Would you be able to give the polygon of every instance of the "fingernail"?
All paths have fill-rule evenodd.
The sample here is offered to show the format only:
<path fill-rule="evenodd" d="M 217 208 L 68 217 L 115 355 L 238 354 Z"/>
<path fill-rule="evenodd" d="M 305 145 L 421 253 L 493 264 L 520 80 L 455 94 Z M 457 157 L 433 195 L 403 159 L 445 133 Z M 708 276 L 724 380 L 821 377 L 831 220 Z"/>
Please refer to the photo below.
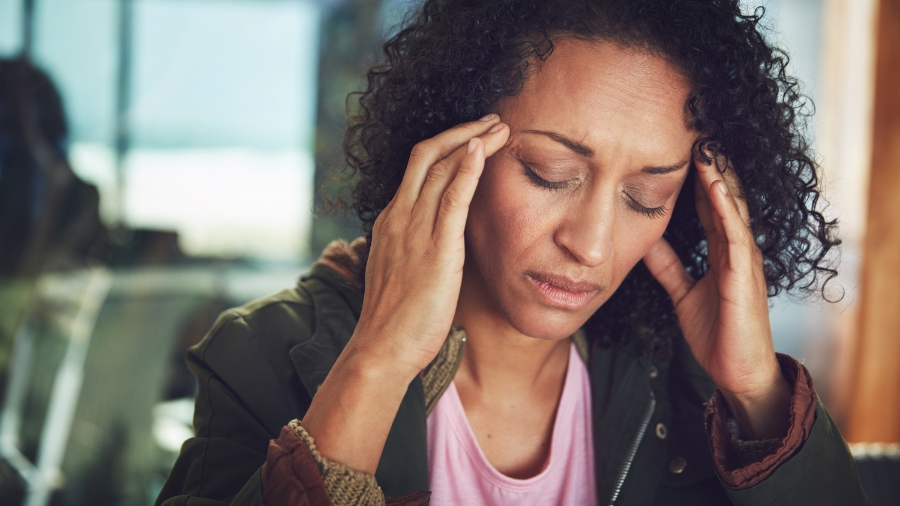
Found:
<path fill-rule="evenodd" d="M 727 195 L 726 185 L 725 185 L 724 181 L 720 181 L 720 182 L 718 185 L 719 189 L 723 195 Z"/>
<path fill-rule="evenodd" d="M 490 114 L 488 114 L 481 118 L 480 119 L 479 121 L 487 122 L 495 118 L 496 116 L 496 114 L 492 113 Z"/>
<path fill-rule="evenodd" d="M 477 143 L 475 139 L 471 139 L 468 144 L 467 152 L 470 153 L 474 152 L 476 148 L 477 144 Z"/>
<path fill-rule="evenodd" d="M 487 132 L 490 133 L 495 133 L 499 131 L 503 128 L 504 124 L 503 123 L 499 123 L 495 125 Z"/>

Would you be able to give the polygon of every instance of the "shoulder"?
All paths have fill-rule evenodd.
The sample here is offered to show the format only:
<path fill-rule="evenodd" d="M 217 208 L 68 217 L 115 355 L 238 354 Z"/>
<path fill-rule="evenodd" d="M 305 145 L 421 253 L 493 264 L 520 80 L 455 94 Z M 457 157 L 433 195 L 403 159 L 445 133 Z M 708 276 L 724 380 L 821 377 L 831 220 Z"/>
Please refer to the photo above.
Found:
<path fill-rule="evenodd" d="M 228 310 L 222 313 L 202 341 L 191 349 L 191 354 L 204 361 L 215 361 L 222 354 L 242 354 L 264 351 L 287 354 L 291 348 L 308 340 L 315 335 L 318 327 L 332 325 L 334 320 L 353 321 L 357 319 L 362 296 L 356 288 L 345 282 L 341 276 L 328 267 L 316 264 L 309 273 L 301 278 L 296 286 Z"/>
<path fill-rule="evenodd" d="M 201 345 L 208 345 L 215 341 L 221 340 L 227 336 L 248 333 L 263 329 L 276 330 L 285 327 L 294 327 L 298 324 L 314 324 L 311 314 L 314 309 L 314 301 L 305 290 L 298 285 L 293 288 L 285 289 L 270 295 L 227 310 L 220 315 Z"/>
<path fill-rule="evenodd" d="M 275 430 L 287 421 L 282 414 L 271 416 L 264 414 L 279 405 L 292 412 L 292 418 L 305 410 L 314 390 L 308 387 L 305 372 L 319 367 L 301 360 L 306 349 L 316 350 L 315 361 L 327 363 L 337 358 L 343 347 L 334 345 L 332 336 L 337 335 L 348 340 L 356 324 L 362 296 L 358 289 L 344 282 L 341 276 L 327 267 L 317 264 L 293 287 L 223 312 L 202 341 L 188 351 L 188 364 L 200 383 L 201 392 L 213 386 L 222 390 L 265 420 L 273 420 Z"/>
<path fill-rule="evenodd" d="M 203 340 L 189 351 L 189 356 L 213 366 L 229 362 L 229 358 L 238 359 L 246 359 L 250 356 L 260 354 L 270 348 L 287 348 L 309 337 L 314 328 L 314 301 L 304 290 L 297 286 L 225 311 L 218 318 Z"/>

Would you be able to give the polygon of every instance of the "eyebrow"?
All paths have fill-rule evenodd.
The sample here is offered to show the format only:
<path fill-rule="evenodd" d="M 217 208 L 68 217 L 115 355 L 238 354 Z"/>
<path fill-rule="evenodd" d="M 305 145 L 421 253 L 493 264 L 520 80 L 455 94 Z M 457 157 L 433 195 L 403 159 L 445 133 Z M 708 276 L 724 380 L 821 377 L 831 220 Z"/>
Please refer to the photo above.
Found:
<path fill-rule="evenodd" d="M 538 130 L 526 130 L 522 133 L 528 133 L 542 135 L 547 137 L 563 145 L 572 151 L 587 158 L 593 158 L 595 153 L 591 148 L 583 144 L 553 132 Z M 689 160 L 683 160 L 667 166 L 648 166 L 641 169 L 641 172 L 656 175 L 668 174 L 680 170 L 689 164 Z"/>
<path fill-rule="evenodd" d="M 656 166 L 650 167 L 650 166 L 642 168 L 642 172 L 649 174 L 666 174 L 677 171 L 683 168 L 689 164 L 689 160 L 684 160 L 674 164 L 666 166 Z"/>
<path fill-rule="evenodd" d="M 572 140 L 553 132 L 537 130 L 525 130 L 524 133 L 531 133 L 545 136 L 565 146 L 577 154 L 590 158 L 594 157 L 594 151 L 586 145 Z"/>

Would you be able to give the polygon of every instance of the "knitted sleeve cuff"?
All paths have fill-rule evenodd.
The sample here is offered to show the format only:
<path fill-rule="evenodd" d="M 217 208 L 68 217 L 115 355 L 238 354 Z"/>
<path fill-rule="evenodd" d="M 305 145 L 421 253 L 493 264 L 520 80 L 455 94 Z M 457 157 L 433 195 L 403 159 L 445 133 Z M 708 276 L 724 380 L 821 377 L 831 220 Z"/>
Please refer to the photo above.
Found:
<path fill-rule="evenodd" d="M 815 420 L 816 396 L 810 375 L 804 366 L 789 355 L 776 354 L 783 374 L 792 387 L 789 417 L 790 424 L 785 438 L 754 441 L 743 441 L 735 420 L 731 418 L 725 399 L 717 389 L 710 401 L 705 414 L 706 423 L 712 445 L 714 465 L 724 484 L 731 490 L 741 490 L 755 486 L 767 478 L 782 464 L 798 452 L 808 438 Z"/>
<path fill-rule="evenodd" d="M 726 424 L 726 429 L 728 433 L 735 460 L 736 467 L 741 468 L 761 461 L 767 456 L 775 452 L 782 439 L 777 438 L 761 440 L 744 440 L 740 429 L 735 419 L 728 417 Z"/>
<path fill-rule="evenodd" d="M 373 475 L 359 472 L 326 459 L 317 450 L 313 439 L 300 424 L 299 420 L 293 420 L 283 428 L 278 439 L 270 442 L 267 459 L 262 472 L 262 486 L 264 502 L 270 506 L 285 504 L 308 504 L 312 506 L 382 506 L 386 504 L 384 496 Z"/>

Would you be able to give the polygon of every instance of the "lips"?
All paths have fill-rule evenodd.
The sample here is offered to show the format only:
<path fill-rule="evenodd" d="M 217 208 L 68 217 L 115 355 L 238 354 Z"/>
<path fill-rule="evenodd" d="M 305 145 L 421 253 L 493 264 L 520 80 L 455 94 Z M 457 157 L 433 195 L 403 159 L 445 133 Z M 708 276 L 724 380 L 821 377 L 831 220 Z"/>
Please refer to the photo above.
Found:
<path fill-rule="evenodd" d="M 563 276 L 542 273 L 528 272 L 526 277 L 533 287 L 542 295 L 544 299 L 552 305 L 569 309 L 577 309 L 588 303 L 602 288 L 600 284 L 584 281 L 575 281 Z"/>

